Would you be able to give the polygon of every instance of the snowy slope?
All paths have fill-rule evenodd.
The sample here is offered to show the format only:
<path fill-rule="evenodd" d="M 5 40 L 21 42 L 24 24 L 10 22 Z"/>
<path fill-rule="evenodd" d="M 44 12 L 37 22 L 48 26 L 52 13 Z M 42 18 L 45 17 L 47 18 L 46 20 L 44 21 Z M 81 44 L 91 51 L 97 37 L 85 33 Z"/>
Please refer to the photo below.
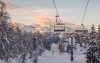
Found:
<path fill-rule="evenodd" d="M 58 45 L 54 44 L 52 46 L 52 51 L 48 52 L 50 51 L 45 51 L 45 53 L 41 56 L 39 56 L 39 61 L 38 59 L 39 62 L 38 63 L 86 63 L 85 54 L 82 54 L 87 50 L 83 49 L 81 52 L 81 48 L 77 46 L 78 49 L 75 51 L 74 52 L 74 61 L 72 62 L 70 60 L 70 54 L 68 53 L 64 53 L 60 54 L 58 49 Z M 52 52 L 54 49 L 54 53 Z"/>
<path fill-rule="evenodd" d="M 2 60 L 0 60 L 0 63 L 7 63 Z"/>

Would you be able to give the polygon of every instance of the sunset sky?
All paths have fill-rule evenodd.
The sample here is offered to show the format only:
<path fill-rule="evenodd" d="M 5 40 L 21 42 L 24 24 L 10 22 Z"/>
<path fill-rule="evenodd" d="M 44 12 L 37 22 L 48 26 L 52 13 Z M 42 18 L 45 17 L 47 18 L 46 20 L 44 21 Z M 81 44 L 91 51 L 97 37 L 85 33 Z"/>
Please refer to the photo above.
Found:
<path fill-rule="evenodd" d="M 7 1 L 8 11 L 10 13 L 11 19 L 14 23 L 15 22 L 22 23 L 28 25 L 40 23 L 53 21 L 55 18 L 56 12 L 54 8 L 53 1 L 54 0 L 5 0 Z M 88 0 L 55 0 L 59 13 L 60 16 L 62 20 L 66 22 L 80 25 L 82 20 L 82 18 L 85 8 L 87 1 Z M 86 25 L 90 25 L 95 24 L 96 26 L 100 24 L 100 0 L 90 0 L 88 8 L 86 14 L 84 22 Z"/>

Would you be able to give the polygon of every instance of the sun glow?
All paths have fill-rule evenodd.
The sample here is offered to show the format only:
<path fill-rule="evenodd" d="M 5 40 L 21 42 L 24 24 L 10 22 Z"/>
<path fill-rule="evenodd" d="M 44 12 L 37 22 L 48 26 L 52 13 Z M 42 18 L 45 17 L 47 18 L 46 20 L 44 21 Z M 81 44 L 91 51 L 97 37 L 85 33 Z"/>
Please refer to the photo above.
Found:
<path fill-rule="evenodd" d="M 46 32 L 40 28 L 41 27 L 36 27 L 36 30 L 41 33 L 42 33 Z"/>
<path fill-rule="evenodd" d="M 18 25 L 14 22 L 11 23 L 13 24 L 11 24 L 13 28 L 16 28 L 17 26 Z"/>

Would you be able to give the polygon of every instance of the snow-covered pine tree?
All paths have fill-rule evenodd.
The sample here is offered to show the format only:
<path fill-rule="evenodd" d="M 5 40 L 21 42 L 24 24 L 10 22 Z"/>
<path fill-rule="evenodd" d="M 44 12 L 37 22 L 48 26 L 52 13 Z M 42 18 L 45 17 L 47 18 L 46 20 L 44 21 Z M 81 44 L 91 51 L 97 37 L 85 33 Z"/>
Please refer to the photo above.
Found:
<path fill-rule="evenodd" d="M 98 62 L 97 55 L 96 57 L 97 49 L 97 32 L 96 32 L 93 24 L 91 28 L 90 39 L 89 48 L 87 52 L 87 63 L 92 63 L 90 62 L 97 63 Z"/>
<path fill-rule="evenodd" d="M 1 51 L 2 49 L 1 53 L 2 51 L 2 56 L 1 55 L 0 58 L 1 56 L 3 60 L 7 61 L 8 63 L 9 55 L 9 41 L 7 37 L 7 31 L 10 25 L 9 24 L 9 19 L 10 19 L 9 15 L 6 10 L 6 4 L 2 1 L 4 0 L 0 0 L 0 32 L 1 36 L 0 39 L 1 37 L 0 41 L 1 45 Z"/>
<path fill-rule="evenodd" d="M 94 43 L 97 44 L 97 31 L 96 33 L 95 28 L 93 24 L 91 28 L 90 39 L 90 45 L 91 47 Z"/>
<path fill-rule="evenodd" d="M 98 27 L 98 57 L 100 60 L 100 24 Z"/>

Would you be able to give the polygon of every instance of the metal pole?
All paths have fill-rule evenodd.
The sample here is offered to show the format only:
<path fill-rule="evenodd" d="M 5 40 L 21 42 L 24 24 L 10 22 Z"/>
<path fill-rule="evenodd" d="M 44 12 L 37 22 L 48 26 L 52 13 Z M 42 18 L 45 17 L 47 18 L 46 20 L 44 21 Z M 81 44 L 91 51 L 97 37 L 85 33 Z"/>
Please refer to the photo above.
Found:
<path fill-rule="evenodd" d="M 71 35 L 71 61 L 73 61 L 73 37 Z"/>

